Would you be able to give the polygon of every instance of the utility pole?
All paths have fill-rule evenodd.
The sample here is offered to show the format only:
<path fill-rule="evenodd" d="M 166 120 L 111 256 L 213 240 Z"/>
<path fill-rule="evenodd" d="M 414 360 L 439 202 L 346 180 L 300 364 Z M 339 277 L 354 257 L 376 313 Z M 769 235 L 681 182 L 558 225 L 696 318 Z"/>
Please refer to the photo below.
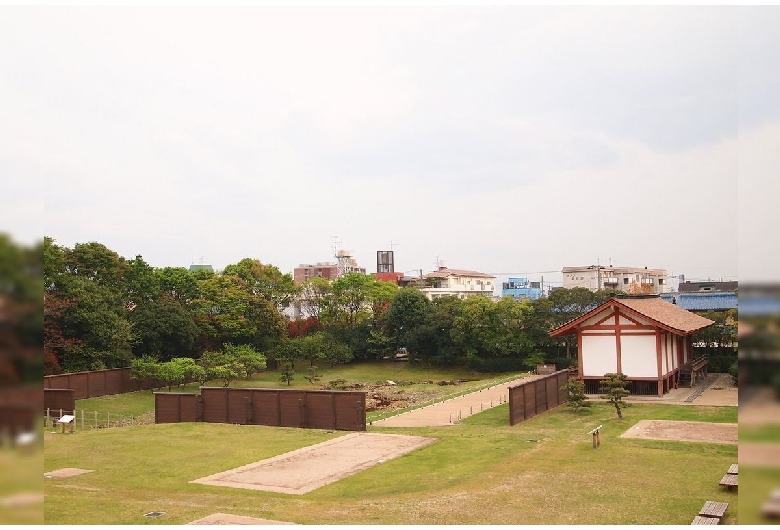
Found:
<path fill-rule="evenodd" d="M 597 258 L 597 290 L 600 291 L 601 289 L 601 275 L 600 258 Z"/>

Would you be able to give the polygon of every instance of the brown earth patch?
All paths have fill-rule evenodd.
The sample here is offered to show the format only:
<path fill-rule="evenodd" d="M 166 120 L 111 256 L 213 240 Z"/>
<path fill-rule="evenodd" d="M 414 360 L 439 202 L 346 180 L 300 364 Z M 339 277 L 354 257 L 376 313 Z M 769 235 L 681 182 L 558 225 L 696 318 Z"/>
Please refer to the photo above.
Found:
<path fill-rule="evenodd" d="M 738 444 L 738 423 L 718 423 L 664 420 L 641 420 L 620 436 L 622 438 L 633 438 L 714 443 L 733 444 Z"/>
<path fill-rule="evenodd" d="M 417 436 L 367 433 L 362 432 L 350 434 L 230 470 L 191 481 L 192 483 L 295 494 L 303 494 L 351 475 L 425 446 L 435 441 L 435 439 Z"/>
<path fill-rule="evenodd" d="M 67 478 L 79 475 L 86 473 L 92 472 L 95 470 L 90 470 L 74 468 L 64 468 L 57 470 L 43 473 L 45 478 Z"/>

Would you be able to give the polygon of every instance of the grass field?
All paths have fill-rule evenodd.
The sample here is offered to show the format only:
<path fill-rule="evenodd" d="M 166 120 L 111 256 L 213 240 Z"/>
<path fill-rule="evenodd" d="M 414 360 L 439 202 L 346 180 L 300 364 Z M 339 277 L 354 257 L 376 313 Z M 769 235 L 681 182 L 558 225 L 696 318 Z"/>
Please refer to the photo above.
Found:
<path fill-rule="evenodd" d="M 738 523 L 737 494 L 717 485 L 727 466 L 737 461 L 737 445 L 623 439 L 619 436 L 642 418 L 737 423 L 737 408 L 638 404 L 626 408 L 620 421 L 606 403 L 597 403 L 578 415 L 562 406 L 510 428 L 507 404 L 495 407 L 449 427 L 400 429 L 369 427 L 369 431 L 419 435 L 438 438 L 432 445 L 361 472 L 301 496 L 191 484 L 191 480 L 317 443 L 346 433 L 284 428 L 193 423 L 150 425 L 81 431 L 74 434 L 46 434 L 45 447 L 45 471 L 69 467 L 90 469 L 94 472 L 66 479 L 45 480 L 45 524 L 183 524 L 217 512 L 308 524 L 689 524 L 706 499 L 730 502 L 724 524 Z M 593 450 L 589 430 L 603 423 L 600 448 Z M 143 514 L 153 511 L 166 512 L 160 519 L 145 518 Z"/>

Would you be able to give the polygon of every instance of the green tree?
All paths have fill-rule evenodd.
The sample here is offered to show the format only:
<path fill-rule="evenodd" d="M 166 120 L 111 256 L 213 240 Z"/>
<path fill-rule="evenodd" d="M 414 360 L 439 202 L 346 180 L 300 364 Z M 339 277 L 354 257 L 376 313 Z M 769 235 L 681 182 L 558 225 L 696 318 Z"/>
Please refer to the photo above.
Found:
<path fill-rule="evenodd" d="M 538 365 L 545 363 L 546 358 L 544 353 L 536 351 L 530 354 L 524 359 L 523 364 L 530 370 L 535 371 Z"/>
<path fill-rule="evenodd" d="M 571 408 L 576 412 L 577 412 L 587 405 L 586 401 L 587 399 L 585 392 L 585 386 L 584 382 L 574 379 L 569 379 L 566 384 L 561 387 L 561 390 L 567 391 L 567 406 Z"/>
<path fill-rule="evenodd" d="M 431 303 L 424 293 L 413 287 L 406 287 L 396 291 L 390 303 L 387 315 L 387 322 L 388 334 L 395 339 L 395 343 L 397 347 L 403 346 L 409 348 L 414 340 L 415 335 L 418 329 L 425 324 L 426 318 L 431 310 Z"/>
<path fill-rule="evenodd" d="M 195 364 L 193 359 L 189 358 L 174 358 L 169 361 L 159 364 L 158 367 L 156 377 L 167 385 L 169 393 L 173 386 L 183 385 L 191 373 L 191 369 Z"/>
<path fill-rule="evenodd" d="M 129 313 L 128 319 L 132 326 L 135 337 L 133 348 L 135 355 L 151 354 L 164 362 L 178 356 L 190 356 L 195 355 L 194 346 L 199 333 L 199 329 L 191 312 L 187 310 L 168 293 L 159 291 L 157 296 L 140 304 Z"/>
<path fill-rule="evenodd" d="M 132 356 L 132 346 L 135 339 L 129 319 L 124 276 L 128 266 L 125 260 L 99 243 L 77 244 L 74 250 L 56 245 L 51 238 L 45 238 L 43 248 L 44 296 L 57 304 L 45 317 L 47 337 L 56 339 L 59 344 L 50 348 L 50 352 L 60 356 L 58 362 L 66 372 L 128 366 Z"/>
<path fill-rule="evenodd" d="M 225 267 L 222 273 L 225 276 L 233 276 L 244 282 L 245 287 L 250 294 L 263 297 L 279 311 L 289 306 L 300 289 L 295 284 L 291 275 L 281 273 L 277 267 L 262 263 L 256 259 L 244 258 L 236 264 L 232 264 Z"/>
<path fill-rule="evenodd" d="M 607 400 L 614 405 L 618 418 L 622 420 L 622 408 L 626 405 L 621 399 L 631 394 L 627 388 L 628 384 L 627 377 L 624 373 L 607 373 L 604 380 L 600 380 L 600 388 L 605 394 L 601 397 Z"/>
<path fill-rule="evenodd" d="M 246 379 L 250 379 L 252 375 L 265 369 L 266 367 L 266 356 L 249 345 L 234 345 L 229 343 L 224 345 L 222 350 L 229 361 L 238 363 L 241 367 L 242 377 Z"/>
<path fill-rule="evenodd" d="M 132 359 L 130 369 L 130 379 L 137 383 L 137 389 L 140 390 L 142 384 L 145 380 L 155 378 L 157 375 L 159 364 L 158 360 L 154 356 L 145 355 L 141 357 Z"/>
<path fill-rule="evenodd" d="M 321 277 L 313 277 L 303 282 L 297 295 L 295 304 L 303 316 L 309 318 L 315 318 L 319 319 L 321 314 L 328 306 L 332 291 L 331 283 L 325 278 Z"/>
<path fill-rule="evenodd" d="M 265 349 L 286 335 L 287 327 L 283 317 L 270 302 L 261 295 L 252 293 L 245 282 L 235 276 L 211 275 L 206 278 L 198 281 L 201 296 L 195 304 L 197 311 L 196 320 L 204 336 L 205 349 L 219 349 L 226 342 L 250 344 L 260 350 Z"/>
<path fill-rule="evenodd" d="M 347 345 L 330 337 L 326 337 L 326 339 L 323 343 L 323 360 L 328 363 L 331 368 L 336 364 L 344 364 L 353 359 L 354 355 L 351 348 Z"/>
<path fill-rule="evenodd" d="M 304 377 L 309 383 L 313 385 L 318 383 L 321 379 L 321 377 L 318 373 L 318 368 L 313 365 L 308 368 L 309 373 Z"/>
<path fill-rule="evenodd" d="M 294 379 L 294 369 L 293 362 L 289 360 L 284 360 L 281 364 L 280 381 L 287 384 L 289 387 Z"/>
<path fill-rule="evenodd" d="M 464 355 L 464 351 L 453 341 L 453 330 L 455 321 L 461 314 L 463 310 L 463 301 L 455 296 L 445 296 L 433 300 L 430 305 L 430 310 L 426 315 L 422 324 L 417 326 L 411 334 L 407 336 L 407 348 L 415 353 L 416 358 L 429 360 L 435 363 L 446 364 L 456 364 Z"/>
<path fill-rule="evenodd" d="M 562 288 L 553 289 L 549 294 L 548 298 L 551 305 L 552 325 L 551 327 L 554 328 L 582 315 L 597 306 L 597 294 L 583 287 L 570 288 L 572 289 Z M 567 359 L 573 359 L 572 351 L 576 351 L 576 334 L 558 337 L 555 344 L 561 344 L 565 350 L 565 355 Z"/>

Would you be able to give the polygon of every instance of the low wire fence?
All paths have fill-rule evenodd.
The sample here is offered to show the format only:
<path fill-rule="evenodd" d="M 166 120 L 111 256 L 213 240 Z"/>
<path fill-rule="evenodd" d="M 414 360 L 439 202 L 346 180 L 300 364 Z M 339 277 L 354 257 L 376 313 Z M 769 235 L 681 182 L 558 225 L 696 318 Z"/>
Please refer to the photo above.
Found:
<path fill-rule="evenodd" d="M 375 411 L 366 414 L 366 422 L 369 423 L 382 420 L 391 417 L 444 402 L 468 394 L 478 392 L 522 378 L 532 375 L 532 371 L 526 373 L 516 374 L 499 379 L 489 381 L 478 386 L 460 390 L 441 396 L 437 396 L 427 401 L 409 406 L 391 410 Z M 493 398 L 486 400 L 477 407 L 471 407 L 464 409 L 451 417 L 451 423 L 458 421 L 464 417 L 488 408 L 508 402 L 508 397 L 505 392 L 504 394 L 498 394 Z"/>
<path fill-rule="evenodd" d="M 154 424 L 154 414 L 150 413 L 139 416 L 118 413 L 80 410 L 47 409 L 44 418 L 44 428 L 55 428 L 59 432 L 68 432 L 72 433 L 78 430 L 98 429 L 150 424 Z M 59 422 L 63 418 L 71 420 L 66 422 Z"/>

